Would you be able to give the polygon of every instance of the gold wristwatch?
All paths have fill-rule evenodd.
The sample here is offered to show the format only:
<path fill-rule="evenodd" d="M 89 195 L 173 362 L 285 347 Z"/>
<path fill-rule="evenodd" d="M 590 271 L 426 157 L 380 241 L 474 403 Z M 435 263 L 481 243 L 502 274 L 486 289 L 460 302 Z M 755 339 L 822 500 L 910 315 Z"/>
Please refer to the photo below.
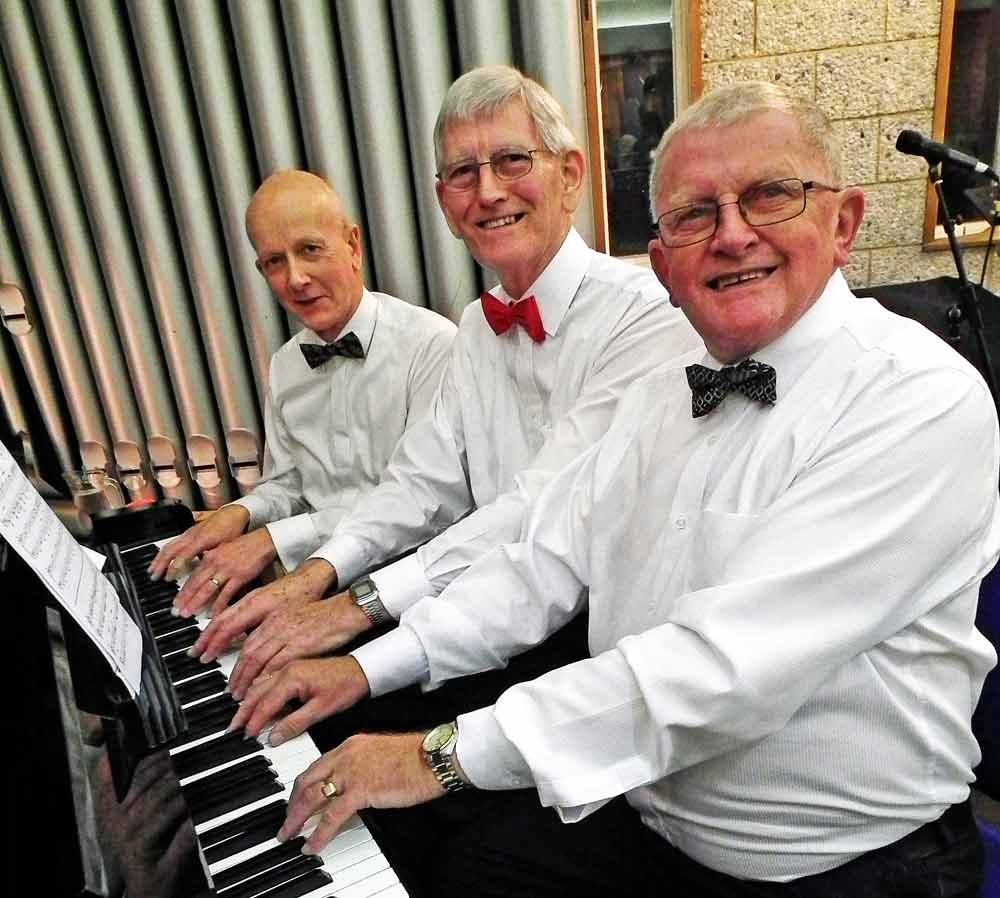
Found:
<path fill-rule="evenodd" d="M 449 794 L 472 786 L 460 773 L 456 765 L 454 756 L 458 735 L 457 723 L 455 721 L 436 726 L 425 735 L 421 746 L 427 762 L 438 781 Z"/>

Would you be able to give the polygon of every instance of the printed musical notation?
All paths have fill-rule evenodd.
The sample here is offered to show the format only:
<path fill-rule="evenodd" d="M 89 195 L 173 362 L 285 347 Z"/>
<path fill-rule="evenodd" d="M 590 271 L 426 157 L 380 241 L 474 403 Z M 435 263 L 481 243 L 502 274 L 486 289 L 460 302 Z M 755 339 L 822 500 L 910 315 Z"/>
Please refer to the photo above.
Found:
<path fill-rule="evenodd" d="M 53 596 L 91 638 L 107 659 L 133 697 L 138 693 L 141 674 L 142 641 L 139 629 L 122 607 L 113 586 L 99 571 L 24 475 L 7 449 L 0 444 L 0 534 L 34 571 Z"/>

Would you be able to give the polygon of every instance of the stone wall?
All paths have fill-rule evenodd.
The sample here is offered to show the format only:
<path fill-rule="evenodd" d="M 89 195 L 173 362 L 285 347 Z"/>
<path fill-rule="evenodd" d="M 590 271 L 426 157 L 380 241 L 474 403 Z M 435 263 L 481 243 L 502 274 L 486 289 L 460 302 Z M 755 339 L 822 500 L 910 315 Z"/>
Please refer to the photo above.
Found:
<path fill-rule="evenodd" d="M 854 287 L 918 280 L 956 272 L 952 255 L 947 250 L 926 252 L 921 248 L 927 168 L 923 160 L 896 152 L 895 139 L 904 127 L 931 134 L 941 10 L 941 0 L 701 0 L 702 58 L 704 89 L 740 80 L 772 80 L 818 102 L 833 120 L 842 140 L 846 181 L 864 186 L 869 204 L 847 274 Z M 963 255 L 970 278 L 978 283 L 985 250 L 970 248 Z M 1000 250 L 993 250 L 987 286 L 1000 294 Z"/>

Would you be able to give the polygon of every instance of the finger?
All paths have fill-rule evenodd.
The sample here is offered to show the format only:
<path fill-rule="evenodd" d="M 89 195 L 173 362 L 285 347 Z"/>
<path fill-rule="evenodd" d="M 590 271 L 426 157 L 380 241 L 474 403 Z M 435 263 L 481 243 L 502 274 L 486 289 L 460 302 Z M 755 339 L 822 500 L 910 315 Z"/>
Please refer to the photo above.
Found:
<path fill-rule="evenodd" d="M 303 853 L 318 854 L 337 834 L 346 821 L 353 815 L 358 808 L 355 803 L 344 793 L 332 799 L 327 799 L 327 806 L 322 812 L 319 823 L 309 836 L 303 847 Z"/>
<path fill-rule="evenodd" d="M 292 662 L 308 656 L 293 645 L 285 644 L 264 666 L 258 676 L 272 675 L 278 672 Z"/>
<path fill-rule="evenodd" d="M 194 644 L 188 651 L 189 656 L 198 658 L 205 663 L 212 661 L 217 655 L 226 650 L 239 638 L 240 634 L 229 640 L 226 634 L 220 635 L 220 629 L 227 623 L 224 615 L 209 622 Z"/>
<path fill-rule="evenodd" d="M 248 631 L 258 624 L 268 611 L 268 605 L 264 602 L 254 602 L 252 597 L 247 597 L 237 605 L 228 608 L 212 621 L 195 644 L 195 648 L 200 652 L 201 660 L 210 661 L 226 650 L 239 635 Z"/>
<path fill-rule="evenodd" d="M 241 699 L 253 683 L 263 671 L 264 666 L 282 647 L 280 642 L 267 639 L 263 640 L 256 638 L 256 633 L 249 637 L 240 652 L 239 658 L 230 675 L 230 691 L 237 700 Z"/>
<path fill-rule="evenodd" d="M 272 727 L 269 737 L 269 743 L 273 748 L 307 731 L 308 727 L 330 715 L 331 708 L 317 697 L 312 699 L 300 708 L 288 714 Z"/>
<path fill-rule="evenodd" d="M 190 617 L 209 604 L 220 588 L 216 581 L 222 582 L 219 577 L 207 569 L 203 570 L 199 568 L 187 581 L 174 600 L 174 606 L 172 610 L 175 616 Z"/>
<path fill-rule="evenodd" d="M 161 547 L 157 554 L 147 569 L 152 579 L 158 579 L 166 570 L 170 563 L 177 555 L 185 552 L 190 541 L 185 534 Z"/>
<path fill-rule="evenodd" d="M 209 614 L 214 618 L 221 614 L 229 605 L 239 590 L 244 586 L 247 581 L 242 576 L 237 574 L 232 576 L 224 582 L 224 585 L 212 604 Z"/>
<path fill-rule="evenodd" d="M 255 737 L 271 722 L 280 718 L 282 712 L 289 702 L 296 697 L 296 690 L 283 681 L 275 679 L 269 682 L 269 687 L 252 700 L 252 708 L 251 713 L 244 727 L 247 735 Z M 276 685 L 270 686 L 270 682 Z"/>
<path fill-rule="evenodd" d="M 331 801 L 338 800 L 325 798 L 321 790 L 326 777 L 313 781 L 309 779 L 304 780 L 305 773 L 296 779 L 290 798 L 286 818 L 276 837 L 281 842 L 293 837 L 301 831 L 307 820 Z M 327 776 L 334 779 L 335 775 L 331 770 Z"/>

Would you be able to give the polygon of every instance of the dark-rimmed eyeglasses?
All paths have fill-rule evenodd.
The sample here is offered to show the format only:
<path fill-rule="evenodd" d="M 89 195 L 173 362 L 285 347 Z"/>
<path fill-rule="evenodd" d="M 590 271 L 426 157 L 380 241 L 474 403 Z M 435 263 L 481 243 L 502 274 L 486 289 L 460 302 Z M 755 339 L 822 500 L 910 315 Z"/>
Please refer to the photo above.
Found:
<path fill-rule="evenodd" d="M 658 218 L 655 227 L 661 241 L 667 248 L 677 248 L 705 241 L 714 235 L 718 226 L 720 207 L 728 205 L 737 205 L 746 223 L 754 227 L 766 226 L 790 220 L 802 214 L 806 207 L 806 194 L 808 190 L 820 189 L 838 192 L 842 189 L 811 180 L 806 181 L 796 178 L 787 178 L 754 185 L 743 191 L 735 201 L 720 203 L 716 200 L 704 200 L 684 205 L 667 211 Z"/>
<path fill-rule="evenodd" d="M 472 189 L 478 184 L 481 168 L 488 164 L 496 178 L 503 181 L 512 181 L 524 177 L 532 171 L 534 154 L 545 151 L 541 149 L 526 149 L 518 147 L 507 147 L 495 151 L 486 162 L 473 159 L 461 160 L 443 167 L 436 175 L 445 187 L 454 191 L 464 191 Z"/>

